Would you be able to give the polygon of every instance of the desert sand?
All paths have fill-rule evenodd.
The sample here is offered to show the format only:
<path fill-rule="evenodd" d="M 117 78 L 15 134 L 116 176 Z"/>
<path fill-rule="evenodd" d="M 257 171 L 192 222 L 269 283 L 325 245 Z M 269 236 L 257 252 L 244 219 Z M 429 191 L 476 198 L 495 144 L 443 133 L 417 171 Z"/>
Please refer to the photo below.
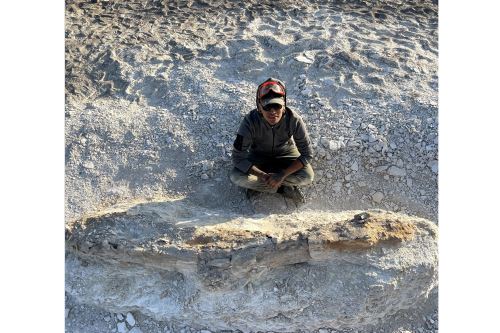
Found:
<path fill-rule="evenodd" d="M 122 203 L 170 200 L 180 198 L 192 204 L 243 216 L 259 214 L 285 214 L 318 209 L 337 212 L 378 208 L 438 221 L 438 5 L 433 1 L 123 1 L 68 1 L 66 5 L 65 40 L 66 45 L 65 176 L 66 224 Z M 231 184 L 227 176 L 231 168 L 231 149 L 241 118 L 255 107 L 255 88 L 268 77 L 277 77 L 287 84 L 287 105 L 300 114 L 308 128 L 315 150 L 313 165 L 316 175 L 314 185 L 304 188 L 308 203 L 299 208 L 275 194 L 248 202 L 243 190 Z M 195 332 L 189 326 L 159 321 L 140 313 L 115 314 L 91 305 L 81 304 L 68 296 L 66 302 L 66 332 Z M 417 310 L 399 313 L 392 321 L 359 329 L 363 332 L 437 332 L 437 287 L 429 301 Z M 340 332 L 331 327 L 322 332 Z"/>

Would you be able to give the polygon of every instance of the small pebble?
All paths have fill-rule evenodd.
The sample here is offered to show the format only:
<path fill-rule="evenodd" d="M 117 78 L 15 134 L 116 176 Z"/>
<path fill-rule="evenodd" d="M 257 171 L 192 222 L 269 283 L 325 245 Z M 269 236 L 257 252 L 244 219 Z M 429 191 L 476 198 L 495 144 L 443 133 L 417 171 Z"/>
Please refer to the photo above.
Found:
<path fill-rule="evenodd" d="M 126 333 L 127 331 L 126 325 L 125 322 L 121 322 L 117 324 L 117 329 L 119 333 Z"/>
<path fill-rule="evenodd" d="M 94 163 L 90 161 L 87 161 L 82 164 L 84 168 L 89 169 L 93 169 L 95 168 Z"/>
<path fill-rule="evenodd" d="M 438 172 L 438 162 L 437 160 L 433 160 L 433 161 L 429 163 L 429 167 L 430 167 L 433 173 L 437 174 Z"/>
<path fill-rule="evenodd" d="M 129 311 L 126 316 L 126 320 L 129 325 L 133 327 L 134 326 L 136 322 L 135 323 L 135 319 L 131 313 Z"/>
<path fill-rule="evenodd" d="M 406 170 L 405 170 L 402 168 L 395 166 L 391 166 L 387 171 L 389 175 L 394 176 L 402 177 L 406 176 Z"/>
<path fill-rule="evenodd" d="M 372 195 L 372 199 L 375 203 L 379 203 L 383 200 L 384 196 L 385 195 L 381 192 L 377 192 Z"/>

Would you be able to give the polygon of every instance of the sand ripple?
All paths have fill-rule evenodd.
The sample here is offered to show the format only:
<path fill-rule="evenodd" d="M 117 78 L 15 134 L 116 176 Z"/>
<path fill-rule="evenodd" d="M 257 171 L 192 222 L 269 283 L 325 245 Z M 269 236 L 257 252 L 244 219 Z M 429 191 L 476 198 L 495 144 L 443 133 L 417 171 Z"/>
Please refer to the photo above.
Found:
<path fill-rule="evenodd" d="M 150 77 L 169 76 L 172 64 L 199 62 L 205 64 L 217 62 L 227 74 L 251 80 L 270 70 L 288 72 L 291 68 L 313 72 L 317 78 L 332 78 L 334 92 L 342 86 L 350 95 L 358 93 L 358 89 L 393 90 L 395 95 L 402 92 L 409 75 L 413 81 L 426 81 L 436 85 L 437 39 L 437 4 L 427 1 L 389 1 L 385 2 L 357 1 L 334 1 L 327 3 L 323 1 L 247 1 L 243 3 L 232 1 L 108 1 L 104 2 L 68 1 L 66 15 L 66 61 L 67 92 L 70 97 L 124 96 L 131 99 L 141 96 L 151 97 L 145 86 L 162 87 L 162 82 L 152 82 Z M 305 53 L 313 62 L 309 65 L 294 60 Z M 434 88 L 422 85 L 420 92 Z M 347 84 L 338 81 L 352 81 Z"/>

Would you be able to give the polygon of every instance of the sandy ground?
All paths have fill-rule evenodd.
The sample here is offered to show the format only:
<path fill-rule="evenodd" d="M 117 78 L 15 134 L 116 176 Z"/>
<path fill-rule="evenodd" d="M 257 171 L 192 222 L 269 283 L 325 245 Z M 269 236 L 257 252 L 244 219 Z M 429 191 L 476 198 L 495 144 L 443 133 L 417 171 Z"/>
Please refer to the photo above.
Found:
<path fill-rule="evenodd" d="M 352 209 L 381 208 L 421 216 L 437 222 L 438 130 L 438 29 L 438 8 L 434 1 L 274 1 L 136 1 L 66 1 L 66 222 L 121 202 L 180 197 L 199 205 L 226 210 L 244 215 L 262 211 L 279 212 L 295 210 L 276 196 L 271 207 L 248 202 L 242 190 L 229 183 L 228 174 L 231 167 L 230 151 L 239 123 L 244 115 L 254 107 L 256 86 L 270 76 L 281 78 L 287 85 L 288 105 L 304 118 L 314 144 L 316 181 L 306 189 L 307 204 L 300 209 L 325 209 L 336 211 Z M 68 297 L 66 328 L 68 332 L 122 332 L 124 319 L 87 305 L 78 304 Z M 435 296 L 420 312 L 402 314 L 392 321 L 373 328 L 372 332 L 431 332 L 437 330 L 437 304 Z M 182 323 L 160 323 L 135 312 L 134 332 L 182 332 Z"/>

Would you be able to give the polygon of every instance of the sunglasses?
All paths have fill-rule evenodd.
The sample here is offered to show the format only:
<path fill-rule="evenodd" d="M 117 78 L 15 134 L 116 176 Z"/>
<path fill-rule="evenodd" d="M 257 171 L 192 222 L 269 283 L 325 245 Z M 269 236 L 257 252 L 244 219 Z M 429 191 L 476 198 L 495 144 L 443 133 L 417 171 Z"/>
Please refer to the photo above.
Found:
<path fill-rule="evenodd" d="M 280 110 L 282 107 L 282 105 L 273 103 L 274 104 L 269 104 L 263 107 L 263 109 L 264 111 L 269 112 L 273 110 Z"/>
<path fill-rule="evenodd" d="M 285 91 L 283 86 L 277 82 L 275 81 L 268 81 L 270 82 L 266 82 L 260 86 L 259 91 L 259 95 L 258 93 L 259 98 L 261 98 L 266 95 L 272 92 L 281 96 L 285 96 Z"/>

